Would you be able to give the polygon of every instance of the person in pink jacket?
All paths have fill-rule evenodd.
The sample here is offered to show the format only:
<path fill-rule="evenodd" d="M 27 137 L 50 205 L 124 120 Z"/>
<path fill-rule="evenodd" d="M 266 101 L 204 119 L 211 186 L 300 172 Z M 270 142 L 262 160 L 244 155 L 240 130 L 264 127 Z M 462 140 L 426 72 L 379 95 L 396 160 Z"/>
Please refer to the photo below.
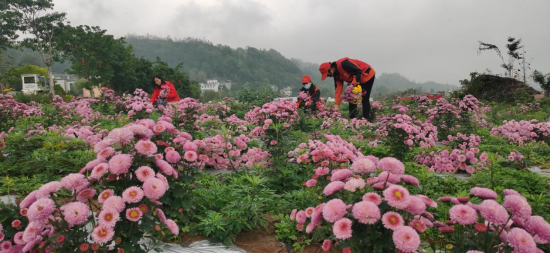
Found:
<path fill-rule="evenodd" d="M 155 75 L 152 80 L 152 83 L 154 87 L 154 91 L 151 97 L 151 103 L 155 106 L 161 105 L 165 106 L 169 102 L 176 102 L 181 100 L 173 84 L 169 82 L 164 80 L 161 76 Z"/>

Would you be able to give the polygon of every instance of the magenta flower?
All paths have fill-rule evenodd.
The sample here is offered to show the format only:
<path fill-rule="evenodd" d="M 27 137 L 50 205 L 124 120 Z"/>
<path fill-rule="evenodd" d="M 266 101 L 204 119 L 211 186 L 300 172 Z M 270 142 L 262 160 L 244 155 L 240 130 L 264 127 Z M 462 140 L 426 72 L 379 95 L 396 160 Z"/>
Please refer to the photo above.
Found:
<path fill-rule="evenodd" d="M 506 239 L 509 244 L 514 248 L 514 252 L 536 252 L 538 251 L 537 246 L 533 238 L 529 233 L 524 230 L 520 228 L 513 228 L 508 231 Z"/>
<path fill-rule="evenodd" d="M 77 196 L 77 200 L 81 202 L 85 202 L 89 199 L 95 196 L 96 192 L 96 190 L 92 188 L 88 188 L 79 192 Z"/>
<path fill-rule="evenodd" d="M 330 250 L 332 242 L 332 241 L 327 239 L 323 241 L 322 247 L 323 251 L 327 252 L 328 251 Z"/>
<path fill-rule="evenodd" d="M 395 231 L 398 228 L 404 225 L 404 221 L 401 215 L 395 212 L 394 212 L 388 211 L 390 212 L 386 212 L 382 217 L 382 224 L 383 224 L 385 228 L 390 229 Z"/>
<path fill-rule="evenodd" d="M 345 216 L 347 212 L 346 210 L 347 208 L 346 204 L 341 200 L 339 199 L 332 199 L 325 204 L 323 208 L 322 214 L 324 219 L 329 222 L 333 223 Z"/>
<path fill-rule="evenodd" d="M 380 210 L 377 205 L 371 202 L 367 201 L 363 201 L 356 203 L 353 207 L 352 211 L 354 218 L 358 220 L 360 223 L 367 224 L 373 224 L 377 222 L 380 218 L 381 216 Z"/>
<path fill-rule="evenodd" d="M 374 203 L 376 205 L 380 205 L 382 201 L 382 198 L 377 193 L 369 192 L 370 193 L 366 193 L 362 198 L 363 201 L 368 201 Z"/>
<path fill-rule="evenodd" d="M 305 211 L 299 211 L 296 215 L 296 219 L 297 223 L 302 224 L 304 224 L 305 223 L 307 218 L 306 215 Z"/>
<path fill-rule="evenodd" d="M 460 204 L 461 205 L 456 205 L 452 207 L 449 211 L 450 216 L 451 220 L 452 220 L 459 223 L 463 225 L 468 225 L 476 223 L 477 219 L 477 211 L 472 208 L 466 205 Z"/>
<path fill-rule="evenodd" d="M 497 225 L 502 225 L 506 223 L 508 219 L 508 214 L 505 208 L 493 200 L 487 199 L 482 202 L 478 207 L 478 211 L 479 211 L 481 216 L 486 220 Z"/>
<path fill-rule="evenodd" d="M 101 192 L 98 197 L 98 202 L 100 203 L 104 203 L 104 201 L 108 199 L 110 197 L 114 195 L 114 190 L 110 189 L 106 189 Z"/>
<path fill-rule="evenodd" d="M 180 161 L 181 159 L 181 158 L 180 154 L 176 151 L 170 151 L 166 153 L 166 161 L 168 161 L 170 163 L 176 163 Z"/>
<path fill-rule="evenodd" d="M 506 208 L 514 215 L 523 218 L 528 218 L 531 216 L 532 212 L 531 207 L 522 195 L 508 195 L 506 196 L 505 196 L 503 205 Z"/>
<path fill-rule="evenodd" d="M 66 204 L 59 209 L 63 212 L 64 219 L 65 219 L 69 225 L 69 227 L 82 224 L 86 222 L 88 219 L 89 211 L 89 207 L 85 204 L 81 202 L 73 202 Z"/>
<path fill-rule="evenodd" d="M 196 161 L 197 157 L 197 153 L 194 151 L 186 151 L 184 155 L 184 159 L 189 162 L 193 162 Z"/>
<path fill-rule="evenodd" d="M 377 165 L 377 168 L 390 173 L 397 175 L 401 175 L 405 172 L 405 167 L 402 162 L 395 158 L 391 157 L 385 157 L 380 160 Z"/>
<path fill-rule="evenodd" d="M 109 165 L 106 163 L 100 163 L 93 168 L 92 172 L 88 178 L 96 180 L 99 179 L 108 172 L 109 168 Z"/>
<path fill-rule="evenodd" d="M 544 218 L 540 216 L 531 216 L 527 221 L 527 225 L 529 229 L 529 231 L 537 235 L 541 238 L 546 241 L 550 241 L 550 224 L 544 220 Z"/>
<path fill-rule="evenodd" d="M 100 213 L 98 217 L 100 226 L 108 227 L 112 227 L 114 228 L 120 217 L 119 216 L 119 212 L 114 209 L 103 209 Z"/>
<path fill-rule="evenodd" d="M 113 156 L 109 161 L 109 168 L 110 172 L 116 175 L 118 175 L 123 174 L 128 172 L 128 170 L 132 164 L 133 157 L 127 154 L 120 154 Z"/>
<path fill-rule="evenodd" d="M 331 181 L 343 181 L 352 176 L 353 174 L 353 172 L 351 170 L 347 169 L 342 169 L 333 173 L 331 177 Z"/>
<path fill-rule="evenodd" d="M 397 185 L 391 185 L 390 187 L 385 190 L 384 190 L 383 194 L 385 199 L 388 203 L 391 206 L 399 209 L 403 209 L 407 207 L 409 205 L 410 201 L 411 200 L 410 195 L 407 189 L 401 186 Z"/>
<path fill-rule="evenodd" d="M 142 199 L 144 195 L 143 191 L 140 187 L 134 186 L 128 188 L 122 193 L 122 197 L 125 203 L 136 203 L 142 200 Z"/>
<path fill-rule="evenodd" d="M 333 232 L 336 238 L 339 239 L 344 240 L 350 238 L 352 235 L 352 231 L 351 227 L 353 222 L 349 219 L 345 218 L 340 219 L 334 223 L 333 228 Z"/>
<path fill-rule="evenodd" d="M 392 237 L 393 241 L 397 249 L 403 252 L 416 252 L 420 244 L 420 238 L 417 232 L 412 228 L 408 226 L 402 226 L 394 230 Z"/>

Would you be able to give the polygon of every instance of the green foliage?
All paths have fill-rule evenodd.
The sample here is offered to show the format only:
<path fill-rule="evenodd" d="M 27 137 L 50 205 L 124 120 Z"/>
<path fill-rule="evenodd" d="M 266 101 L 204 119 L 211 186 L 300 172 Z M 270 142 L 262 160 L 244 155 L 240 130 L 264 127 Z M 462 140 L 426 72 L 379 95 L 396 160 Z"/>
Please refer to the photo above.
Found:
<path fill-rule="evenodd" d="M 266 85 L 261 85 L 254 88 L 250 87 L 244 87 L 235 94 L 235 98 L 239 101 L 245 103 L 249 105 L 260 106 L 268 102 L 272 102 L 274 98 L 278 97 L 278 92 L 274 91 L 270 86 Z"/>
<path fill-rule="evenodd" d="M 538 93 L 535 89 L 515 79 L 485 74 L 479 74 L 474 72 L 469 75 L 471 76 L 470 80 L 464 80 L 460 81 L 462 88 L 460 91 L 455 92 L 454 96 L 458 97 L 462 97 L 468 94 L 470 94 L 483 101 L 493 101 L 501 103 L 513 104 L 529 102 L 533 101 L 534 95 Z"/>
<path fill-rule="evenodd" d="M 547 97 L 550 96 L 550 73 L 549 73 L 545 75 L 540 72 L 536 70 L 533 73 L 533 78 L 536 83 L 540 84 L 540 85 L 544 92 Z"/>

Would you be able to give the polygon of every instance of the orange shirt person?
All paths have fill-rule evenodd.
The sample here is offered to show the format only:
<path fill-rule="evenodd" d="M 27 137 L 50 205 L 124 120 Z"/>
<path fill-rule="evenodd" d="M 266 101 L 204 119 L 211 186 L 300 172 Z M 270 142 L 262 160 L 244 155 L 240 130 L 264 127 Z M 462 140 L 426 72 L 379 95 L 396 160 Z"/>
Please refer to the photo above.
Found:
<path fill-rule="evenodd" d="M 363 116 L 365 119 L 369 119 L 370 109 L 370 96 L 375 77 L 375 72 L 369 64 L 358 60 L 346 57 L 334 62 L 325 62 L 320 65 L 319 70 L 321 72 L 322 76 L 321 80 L 325 80 L 327 76 L 334 78 L 335 88 L 335 99 L 336 107 L 340 106 L 343 89 L 343 83 L 346 82 L 356 86 L 361 86 L 362 96 L 362 102 Z M 350 103 L 349 110 L 350 118 L 355 118 L 357 113 L 357 105 Z"/>

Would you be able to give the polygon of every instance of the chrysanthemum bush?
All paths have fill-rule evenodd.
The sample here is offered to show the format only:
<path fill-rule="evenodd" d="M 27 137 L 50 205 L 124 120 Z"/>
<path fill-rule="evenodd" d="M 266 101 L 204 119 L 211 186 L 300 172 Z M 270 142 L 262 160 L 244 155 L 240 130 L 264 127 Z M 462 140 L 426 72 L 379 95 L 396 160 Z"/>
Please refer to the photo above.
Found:
<path fill-rule="evenodd" d="M 474 173 L 485 168 L 490 162 L 486 153 L 480 153 L 479 148 L 468 148 L 464 149 L 454 149 L 450 151 L 446 149 L 428 152 L 424 151 L 420 154 L 414 157 L 414 160 L 418 163 L 426 166 L 428 170 L 437 172 L 448 173 L 455 173 L 459 171 L 464 171 L 470 174 Z"/>
<path fill-rule="evenodd" d="M 32 116 L 38 116 L 43 114 L 39 106 L 30 106 L 26 104 L 15 101 L 11 95 L 0 94 L 0 131 L 6 131 L 10 128 L 14 126 L 17 121 L 22 118 Z"/>
<path fill-rule="evenodd" d="M 475 187 L 470 190 L 471 197 L 442 197 L 437 200 L 453 205 L 449 208 L 447 220 L 434 222 L 440 233 L 439 240 L 431 242 L 434 249 L 452 245 L 452 252 L 465 252 L 471 250 L 488 253 L 495 252 L 548 252 L 550 240 L 550 224 L 540 216 L 532 214 L 532 210 L 526 198 L 516 191 L 511 189 L 503 189 L 502 204 L 496 201 L 500 198 L 496 192 L 487 188 Z"/>
<path fill-rule="evenodd" d="M 144 124 L 132 124 L 120 129 L 115 129 L 102 141 L 95 145 L 96 159 L 88 163 L 80 172 L 67 175 L 60 180 L 47 183 L 24 198 L 19 205 L 21 214 L 27 217 L 29 224 L 11 238 L 14 252 L 37 250 L 43 250 L 49 252 L 74 252 L 76 248 L 85 251 L 106 251 L 113 250 L 133 252 L 146 252 L 153 249 L 158 238 L 164 234 L 163 228 L 174 234 L 179 234 L 179 229 L 174 220 L 167 219 L 162 209 L 162 204 L 159 200 L 169 191 L 168 177 L 177 177 L 179 173 L 156 153 L 158 148 L 150 139 L 155 133 Z M 152 239 L 143 241 L 145 237 Z"/>
<path fill-rule="evenodd" d="M 533 119 L 534 120 L 526 121 L 522 120 L 518 122 L 514 120 L 507 121 L 506 120 L 502 126 L 491 128 L 491 135 L 501 136 L 509 140 L 510 144 L 516 144 L 520 146 L 524 145 L 525 143 L 536 142 L 550 144 L 550 122 L 539 122 Z"/>
<path fill-rule="evenodd" d="M 412 147 L 417 146 L 421 148 L 429 148 L 435 146 L 437 139 L 438 131 L 436 127 L 430 123 L 426 122 L 424 123 L 419 120 L 415 121 L 408 115 L 406 114 L 407 108 L 402 106 L 395 106 L 393 109 L 400 111 L 387 117 L 383 117 L 380 119 L 381 125 L 376 131 L 386 146 L 390 147 L 392 154 L 397 157 L 402 158 Z"/>
<path fill-rule="evenodd" d="M 402 184 L 415 187 L 420 184 L 415 177 L 404 174 L 406 168 L 400 160 L 390 157 L 381 159 L 371 156 L 364 156 L 350 144 L 338 138 L 330 136 L 330 140 L 325 144 L 318 141 L 311 141 L 309 147 L 304 143 L 290 155 L 299 155 L 296 162 L 317 165 L 313 177 L 303 184 L 310 188 L 313 196 L 319 196 L 321 204 L 309 207 L 304 210 L 293 210 L 289 218 L 296 221 L 296 229 L 312 235 L 318 239 L 324 235 L 323 250 L 327 251 L 333 246 L 347 251 L 358 252 L 392 252 L 397 249 L 403 252 L 415 252 L 421 243 L 419 233 L 423 233 L 427 228 L 432 226 L 433 215 L 428 211 L 427 207 L 437 208 L 437 203 L 423 195 L 412 195 Z"/>
<path fill-rule="evenodd" d="M 434 107 L 428 110 L 427 111 L 428 117 L 427 121 L 435 125 L 438 129 L 439 137 L 442 138 L 450 134 L 453 134 L 460 130 L 464 132 L 475 127 L 484 127 L 487 125 L 485 111 L 484 109 L 479 107 L 483 104 L 472 95 L 468 95 L 461 99 L 452 99 L 450 102 L 443 98 L 438 99 Z"/>
<path fill-rule="evenodd" d="M 124 103 L 125 111 L 129 117 L 135 120 L 148 118 L 148 117 L 153 111 L 154 107 L 150 102 L 148 93 L 140 89 L 136 89 L 133 94 L 134 95 L 125 99 Z"/>
<path fill-rule="evenodd" d="M 419 233 L 424 233 L 427 228 L 432 226 L 433 215 L 427 211 L 427 207 L 437 207 L 436 203 L 424 195 L 412 195 L 402 184 L 418 185 L 418 180 L 412 176 L 404 174 L 405 168 L 403 164 L 395 158 L 388 157 L 378 160 L 372 157 L 357 157 L 349 169 L 340 169 L 332 170 L 330 176 L 330 182 L 323 188 L 324 202 L 314 207 L 310 207 L 305 210 L 293 211 L 291 218 L 296 220 L 298 230 L 303 230 L 307 233 L 311 233 L 315 230 L 321 230 L 327 237 L 323 243 L 323 250 L 327 251 L 331 248 L 331 244 L 343 249 L 347 248 L 354 252 L 386 252 L 398 250 L 402 252 L 415 252 L 421 243 Z M 377 170 L 383 171 L 376 175 Z"/>

